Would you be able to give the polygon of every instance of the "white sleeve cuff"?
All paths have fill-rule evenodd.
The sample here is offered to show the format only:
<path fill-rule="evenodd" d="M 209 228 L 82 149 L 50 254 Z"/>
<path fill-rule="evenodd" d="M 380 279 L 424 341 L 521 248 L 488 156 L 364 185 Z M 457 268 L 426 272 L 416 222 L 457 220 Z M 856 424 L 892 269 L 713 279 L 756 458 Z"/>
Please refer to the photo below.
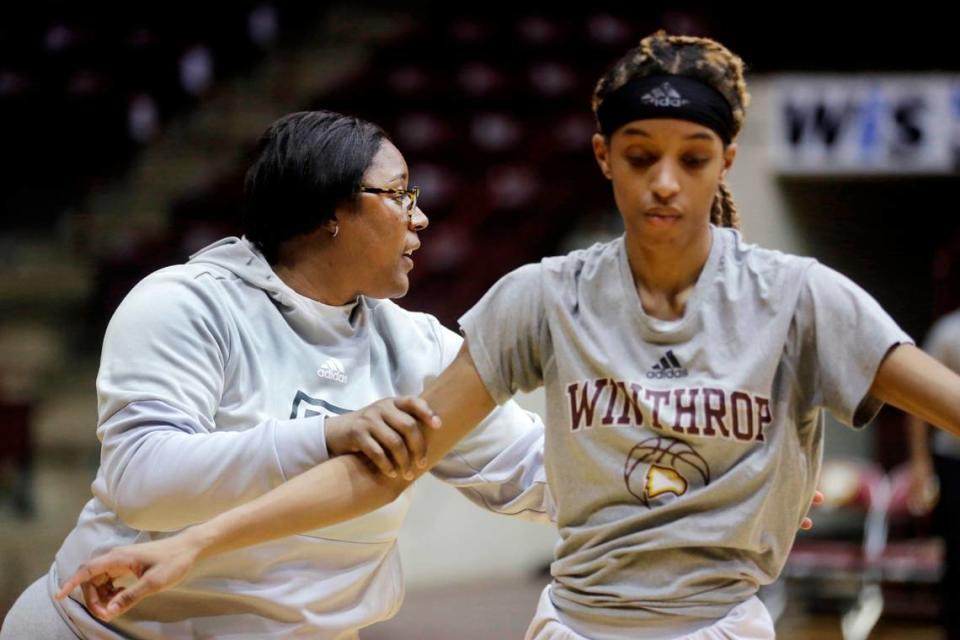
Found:
<path fill-rule="evenodd" d="M 300 474 L 329 459 L 325 438 L 325 416 L 320 415 L 281 421 L 277 421 L 274 426 L 274 437 L 276 450 L 281 472 L 285 481 Z"/>

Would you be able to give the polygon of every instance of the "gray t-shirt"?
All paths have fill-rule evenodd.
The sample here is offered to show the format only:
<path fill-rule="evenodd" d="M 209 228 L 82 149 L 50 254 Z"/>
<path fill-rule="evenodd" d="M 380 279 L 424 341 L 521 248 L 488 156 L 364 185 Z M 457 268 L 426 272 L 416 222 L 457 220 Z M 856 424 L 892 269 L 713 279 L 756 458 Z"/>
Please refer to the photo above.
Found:
<path fill-rule="evenodd" d="M 779 575 L 814 491 L 821 461 L 824 407 L 844 423 L 858 428 L 870 420 L 883 404 L 868 394 L 878 366 L 893 345 L 912 341 L 868 293 L 844 276 L 812 260 L 746 244 L 736 230 L 711 226 L 713 246 L 680 320 L 664 321 L 645 314 L 635 289 L 622 238 L 520 268 L 504 277 L 460 321 L 479 373 L 492 396 L 501 404 L 518 391 L 545 385 L 547 400 L 545 460 L 549 484 L 557 503 L 560 537 L 553 566 L 553 602 L 565 616 L 614 625 L 666 615 L 682 618 L 719 618 Z"/>

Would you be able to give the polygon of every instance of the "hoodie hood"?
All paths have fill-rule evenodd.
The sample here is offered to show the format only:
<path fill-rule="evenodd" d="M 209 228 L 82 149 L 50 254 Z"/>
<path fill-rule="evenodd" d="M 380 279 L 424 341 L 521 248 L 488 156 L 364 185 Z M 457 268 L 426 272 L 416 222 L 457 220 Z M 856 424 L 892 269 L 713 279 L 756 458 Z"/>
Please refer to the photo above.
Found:
<path fill-rule="evenodd" d="M 225 237 L 201 249 L 189 257 L 189 262 L 195 264 L 212 264 L 223 268 L 233 273 L 249 284 L 272 294 L 278 294 L 282 292 L 282 282 L 276 275 L 266 260 L 246 238 Z"/>
<path fill-rule="evenodd" d="M 246 238 L 226 237 L 211 244 L 192 255 L 188 264 L 201 265 L 213 265 L 232 273 L 249 286 L 259 289 L 270 298 L 294 329 L 312 343 L 325 342 L 333 338 L 339 339 L 355 335 L 365 328 L 367 311 L 373 301 L 361 296 L 351 303 L 338 306 L 324 304 L 297 293 L 280 279 L 263 256 Z"/>

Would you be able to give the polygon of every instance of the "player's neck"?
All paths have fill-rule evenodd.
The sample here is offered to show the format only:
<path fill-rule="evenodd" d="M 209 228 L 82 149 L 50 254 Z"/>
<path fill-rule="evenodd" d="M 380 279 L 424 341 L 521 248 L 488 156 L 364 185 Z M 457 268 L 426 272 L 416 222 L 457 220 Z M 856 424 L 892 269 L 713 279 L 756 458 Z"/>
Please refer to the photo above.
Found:
<path fill-rule="evenodd" d="M 274 265 L 274 271 L 281 281 L 298 294 L 320 303 L 332 306 L 342 306 L 354 301 L 357 297 L 357 292 L 337 291 L 335 286 L 330 286 L 330 282 L 336 282 L 337 278 L 315 278 L 310 276 L 317 272 L 304 269 L 289 268 L 282 265 Z"/>
<path fill-rule="evenodd" d="M 333 306 L 340 306 L 351 303 L 357 298 L 358 292 L 348 285 L 352 282 L 351 275 L 339 267 L 340 263 L 329 250 L 319 250 L 311 247 L 306 250 L 295 249 L 282 252 L 279 261 L 272 266 L 274 273 L 289 287 L 297 293 L 320 303 Z"/>
<path fill-rule="evenodd" d="M 712 239 L 711 229 L 707 229 L 691 238 L 680 238 L 664 241 L 649 241 L 628 232 L 626 236 L 626 250 L 635 286 L 640 293 L 669 299 L 679 296 L 694 286 L 710 254 Z"/>

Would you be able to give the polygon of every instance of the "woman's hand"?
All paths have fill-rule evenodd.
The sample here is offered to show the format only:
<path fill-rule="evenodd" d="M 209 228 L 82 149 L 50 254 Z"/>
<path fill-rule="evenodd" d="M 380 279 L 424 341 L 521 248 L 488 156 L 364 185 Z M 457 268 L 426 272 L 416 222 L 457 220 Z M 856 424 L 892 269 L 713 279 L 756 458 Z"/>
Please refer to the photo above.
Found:
<path fill-rule="evenodd" d="M 196 561 L 202 545 L 191 537 L 188 531 L 176 536 L 161 540 L 116 548 L 83 564 L 66 582 L 55 597 L 59 600 L 65 599 L 77 586 L 81 587 L 87 609 L 99 619 L 108 622 L 121 615 L 141 601 L 144 597 L 169 588 L 181 582 Z"/>
<path fill-rule="evenodd" d="M 364 454 L 382 473 L 394 479 L 400 472 L 407 481 L 414 478 L 414 463 L 420 468 L 426 468 L 426 444 L 422 430 L 424 424 L 435 429 L 440 427 L 440 420 L 423 399 L 411 396 L 381 399 L 357 411 L 325 419 L 325 427 L 327 448 L 332 456 L 350 453 Z"/>

